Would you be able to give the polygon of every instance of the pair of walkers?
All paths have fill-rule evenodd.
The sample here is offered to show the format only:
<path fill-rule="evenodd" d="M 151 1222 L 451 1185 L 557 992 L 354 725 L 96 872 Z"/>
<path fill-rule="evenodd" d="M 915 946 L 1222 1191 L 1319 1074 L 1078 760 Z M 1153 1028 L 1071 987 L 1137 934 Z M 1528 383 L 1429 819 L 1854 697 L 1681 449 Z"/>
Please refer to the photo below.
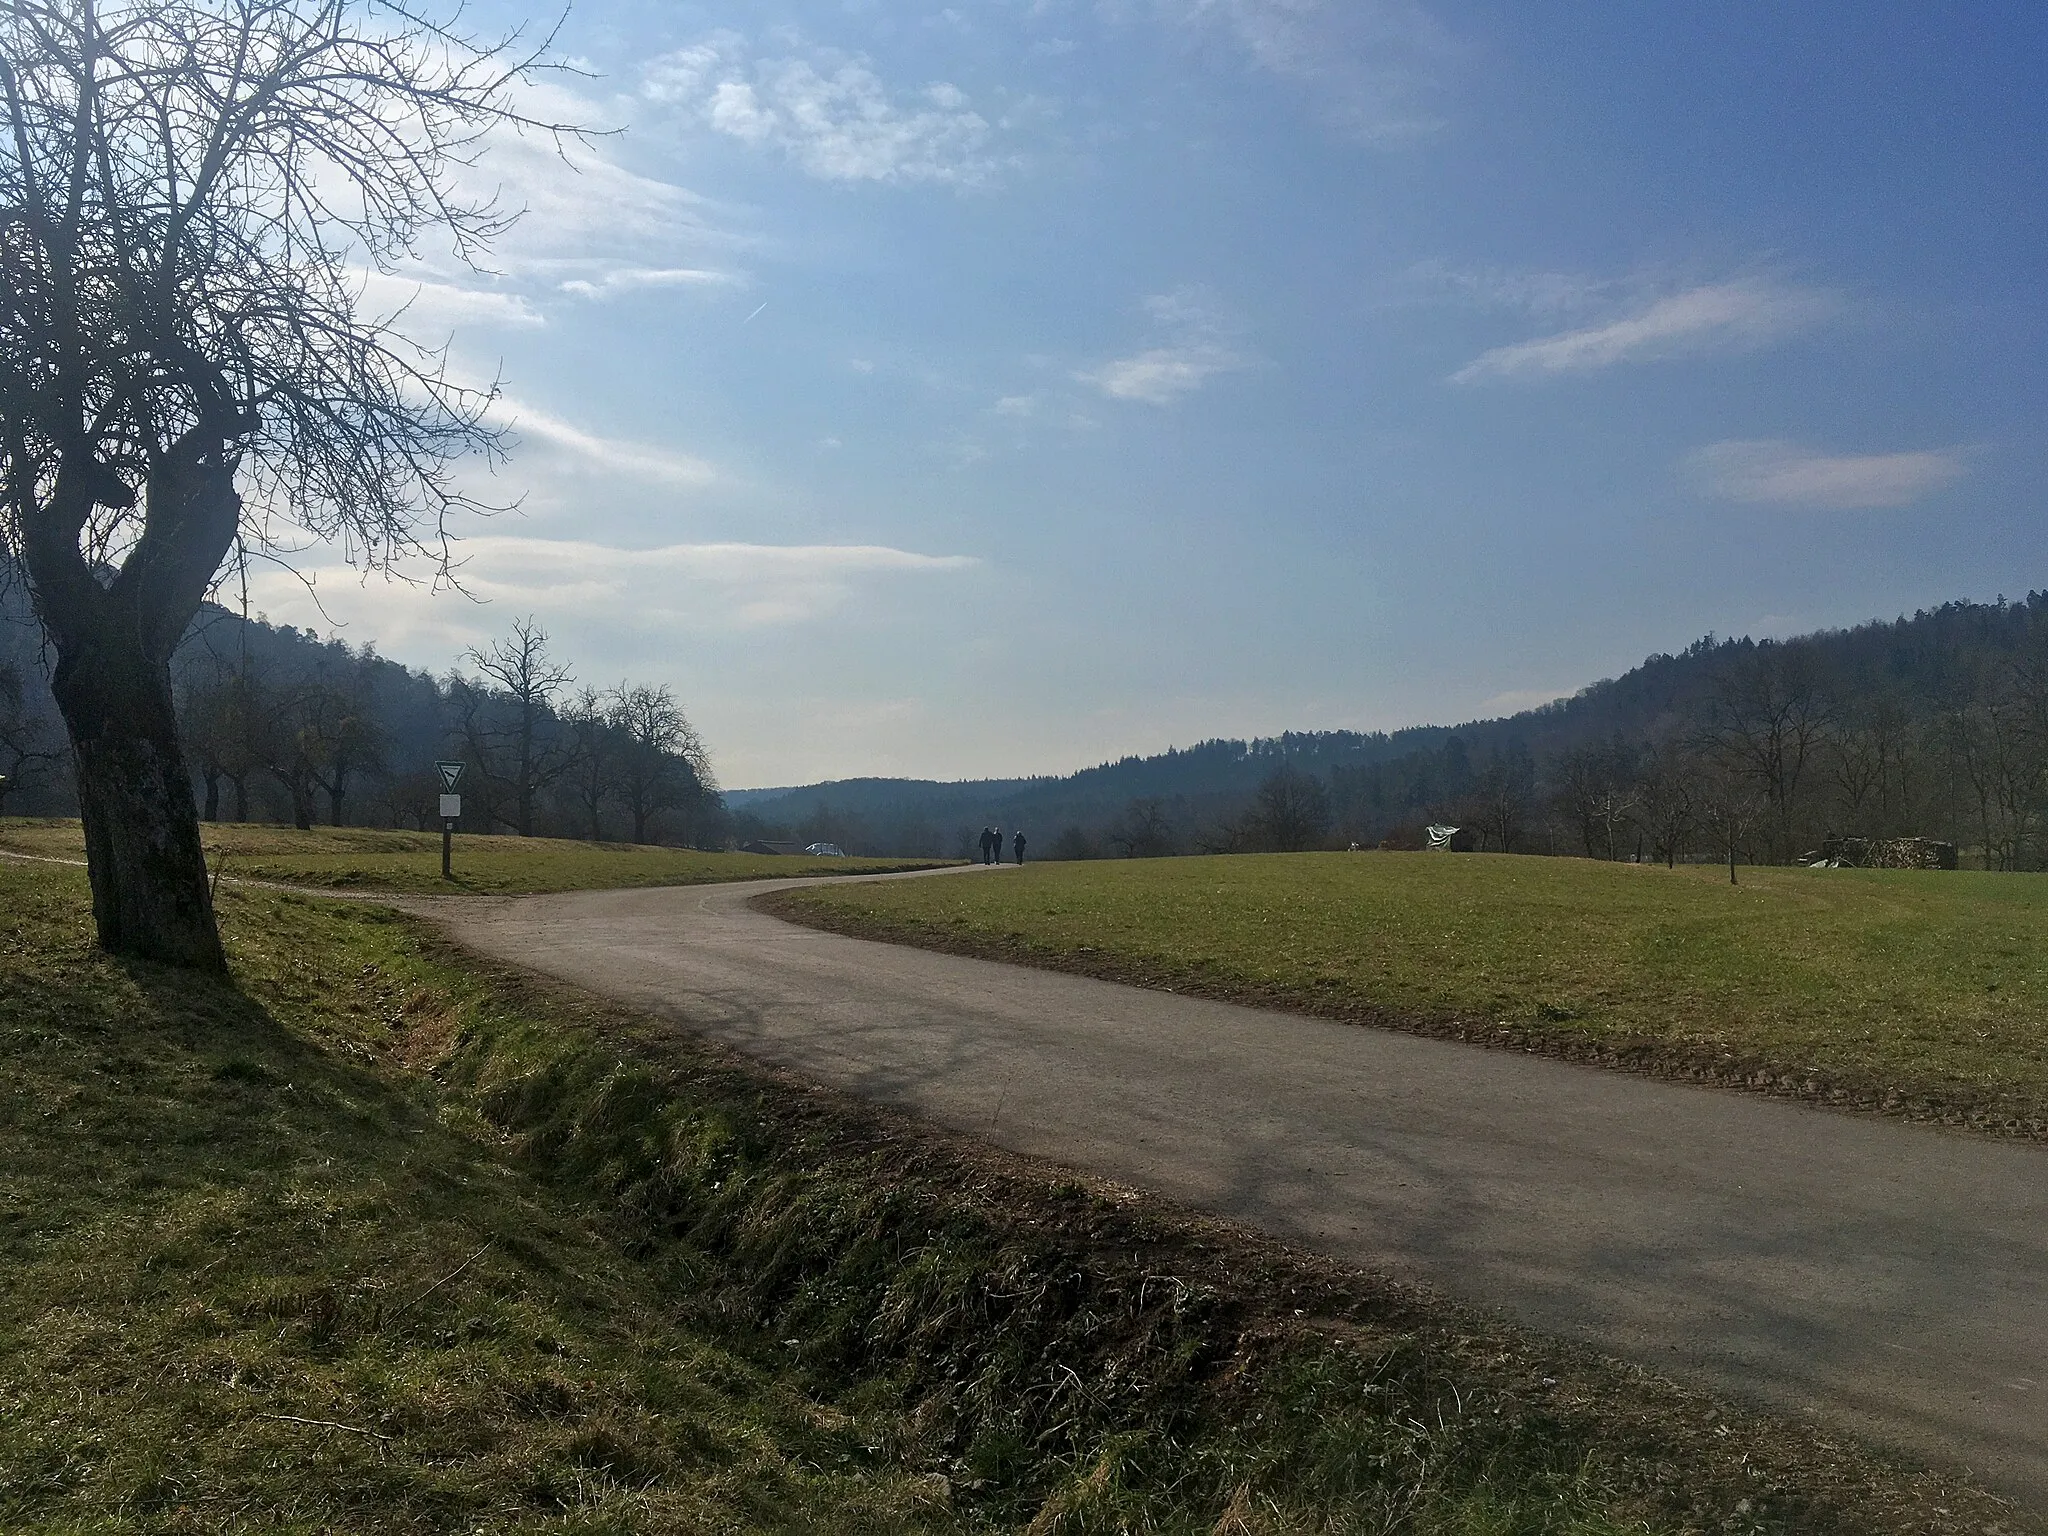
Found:
<path fill-rule="evenodd" d="M 980 838 L 980 849 L 983 863 L 988 866 L 1003 862 L 1003 836 L 1000 828 L 984 826 Z M 1015 833 L 1012 845 L 1016 864 L 1020 865 L 1024 862 L 1026 846 L 1026 835 L 1020 830 Z"/>

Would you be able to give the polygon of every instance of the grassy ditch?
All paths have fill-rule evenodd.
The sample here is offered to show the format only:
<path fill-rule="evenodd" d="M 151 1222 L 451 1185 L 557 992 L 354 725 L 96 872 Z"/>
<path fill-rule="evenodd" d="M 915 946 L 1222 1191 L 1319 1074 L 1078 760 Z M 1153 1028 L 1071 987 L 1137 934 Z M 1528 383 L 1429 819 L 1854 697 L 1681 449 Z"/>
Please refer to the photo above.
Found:
<path fill-rule="evenodd" d="M 347 828 L 298 829 L 265 825 L 207 824 L 201 829 L 210 860 L 229 876 L 330 889 L 441 894 L 512 894 L 644 886 L 697 884 L 806 875 L 847 875 L 927 867 L 936 861 L 756 855 L 562 839 L 457 834 L 452 883 L 440 877 L 440 834 Z M 0 849 L 43 857 L 83 859 L 82 833 L 76 819 L 0 819 Z"/>
<path fill-rule="evenodd" d="M 89 948 L 82 878 L 67 869 L 0 865 L 0 1529 L 31 1531 L 840 1531 L 1610 1533 L 1684 1531 L 2019 1531 L 2032 1528 L 1995 1500 L 1516 1331 L 1432 1298 L 790 1083 L 579 994 L 463 961 L 414 920 L 364 907 L 247 890 L 222 896 L 239 990 L 111 961 Z"/>
<path fill-rule="evenodd" d="M 2037 941 L 2048 921 L 2048 880 L 1984 873 L 1747 869 L 1734 887 L 1723 871 L 1528 857 L 1376 853 L 1168 859 L 1032 866 L 995 876 L 779 892 L 765 904 L 780 914 L 837 931 L 1454 1037 L 2040 1137 L 2048 1136 L 2048 950 Z"/>

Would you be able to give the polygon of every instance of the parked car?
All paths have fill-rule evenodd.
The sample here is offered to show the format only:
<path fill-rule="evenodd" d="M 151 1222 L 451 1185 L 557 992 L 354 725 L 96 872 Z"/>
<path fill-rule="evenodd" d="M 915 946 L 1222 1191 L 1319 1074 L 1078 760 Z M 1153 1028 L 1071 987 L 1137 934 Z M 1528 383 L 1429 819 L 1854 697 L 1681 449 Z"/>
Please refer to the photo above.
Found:
<path fill-rule="evenodd" d="M 818 857 L 845 857 L 845 851 L 838 845 L 827 842 L 814 842 L 803 849 L 807 855 Z"/>

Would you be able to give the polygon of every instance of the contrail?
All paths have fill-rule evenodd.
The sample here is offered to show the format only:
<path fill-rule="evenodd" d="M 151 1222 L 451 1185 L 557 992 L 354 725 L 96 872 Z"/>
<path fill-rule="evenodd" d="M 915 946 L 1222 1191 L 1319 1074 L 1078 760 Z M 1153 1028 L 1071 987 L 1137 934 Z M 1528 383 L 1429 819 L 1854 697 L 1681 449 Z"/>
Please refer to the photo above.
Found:
<path fill-rule="evenodd" d="M 759 315 L 767 306 L 767 301 L 764 301 L 742 321 L 742 325 L 750 323 L 752 319 Z"/>

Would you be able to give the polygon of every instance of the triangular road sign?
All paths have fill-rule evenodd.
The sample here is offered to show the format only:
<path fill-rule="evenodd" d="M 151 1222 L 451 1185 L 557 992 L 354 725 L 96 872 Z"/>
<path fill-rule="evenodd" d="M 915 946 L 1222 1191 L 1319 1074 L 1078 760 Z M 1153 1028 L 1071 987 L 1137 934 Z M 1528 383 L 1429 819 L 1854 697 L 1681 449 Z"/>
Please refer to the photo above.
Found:
<path fill-rule="evenodd" d="M 435 765 L 440 775 L 445 792 L 452 794 L 456 791 L 464 772 L 465 764 L 455 761 L 437 761 Z"/>

